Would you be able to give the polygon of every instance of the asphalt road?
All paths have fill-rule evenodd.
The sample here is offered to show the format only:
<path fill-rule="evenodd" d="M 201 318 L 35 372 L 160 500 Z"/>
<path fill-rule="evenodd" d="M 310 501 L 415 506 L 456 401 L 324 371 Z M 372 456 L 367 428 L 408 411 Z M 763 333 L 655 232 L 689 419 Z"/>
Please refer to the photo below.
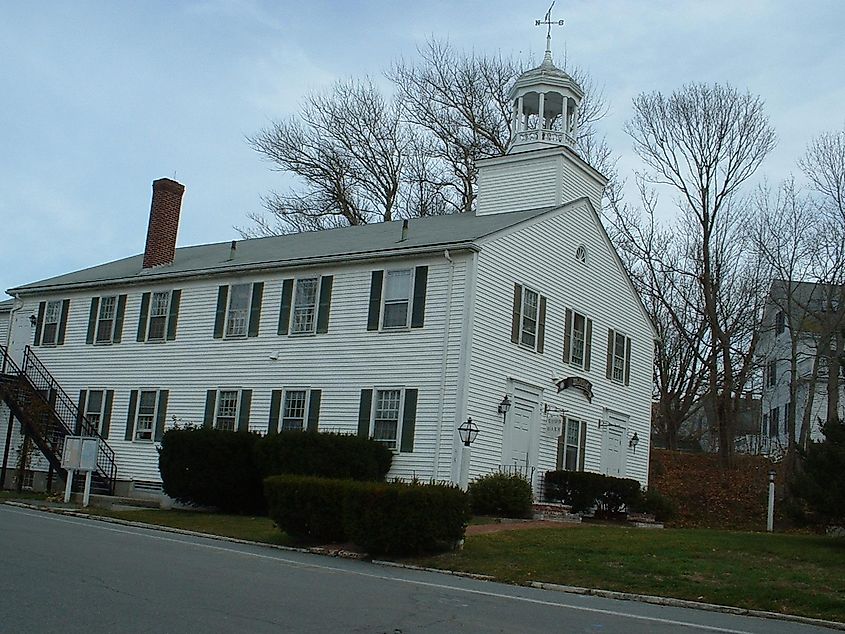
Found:
<path fill-rule="evenodd" d="M 799 624 L 539 590 L 256 546 L 237 544 L 75 518 L 0 505 L 0 632 L 20 634 L 39 632 L 353 632 L 395 634 L 474 632 L 587 632 L 616 633 L 713 632 L 782 634 L 831 631 Z"/>

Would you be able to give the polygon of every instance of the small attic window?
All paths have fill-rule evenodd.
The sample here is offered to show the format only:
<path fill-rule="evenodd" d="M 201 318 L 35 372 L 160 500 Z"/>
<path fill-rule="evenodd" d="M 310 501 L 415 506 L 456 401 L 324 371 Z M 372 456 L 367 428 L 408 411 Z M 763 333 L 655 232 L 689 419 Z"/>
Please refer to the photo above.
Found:
<path fill-rule="evenodd" d="M 579 245 L 575 252 L 575 259 L 581 262 L 586 264 L 587 257 L 587 253 L 585 245 Z"/>

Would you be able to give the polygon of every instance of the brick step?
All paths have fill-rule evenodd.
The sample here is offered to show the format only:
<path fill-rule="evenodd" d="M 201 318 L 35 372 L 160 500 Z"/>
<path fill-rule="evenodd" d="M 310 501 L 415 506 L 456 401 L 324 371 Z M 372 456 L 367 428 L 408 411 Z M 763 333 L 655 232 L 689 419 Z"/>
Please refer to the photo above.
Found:
<path fill-rule="evenodd" d="M 571 506 L 558 503 L 537 502 L 532 505 L 533 518 L 539 520 L 544 520 L 565 523 L 581 523 L 581 515 L 572 512 Z"/>

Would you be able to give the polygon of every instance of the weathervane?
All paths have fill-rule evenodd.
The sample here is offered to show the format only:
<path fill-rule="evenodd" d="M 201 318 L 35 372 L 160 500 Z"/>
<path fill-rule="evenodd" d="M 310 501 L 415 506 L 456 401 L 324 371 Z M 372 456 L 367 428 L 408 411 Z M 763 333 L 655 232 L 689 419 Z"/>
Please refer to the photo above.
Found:
<path fill-rule="evenodd" d="M 549 8 L 544 20 L 535 20 L 535 26 L 547 25 L 547 44 L 546 51 L 549 55 L 551 51 L 551 26 L 555 25 L 560 26 L 564 26 L 564 20 L 553 21 L 551 17 L 552 12 L 555 2 L 553 1 Z"/>

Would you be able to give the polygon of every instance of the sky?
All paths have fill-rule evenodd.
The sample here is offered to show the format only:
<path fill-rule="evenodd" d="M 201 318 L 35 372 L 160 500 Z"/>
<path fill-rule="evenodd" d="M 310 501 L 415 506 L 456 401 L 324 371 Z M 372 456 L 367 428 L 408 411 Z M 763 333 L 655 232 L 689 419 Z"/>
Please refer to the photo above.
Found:
<path fill-rule="evenodd" d="M 244 140 L 272 122 L 293 115 L 305 93 L 326 89 L 336 80 L 367 76 L 387 86 L 382 74 L 394 59 L 413 60 L 428 38 L 446 39 L 458 49 L 527 57 L 540 64 L 546 33 L 533 22 L 545 14 L 548 2 L 395 0 L 361 2 L 238 0 L 113 2 L 0 0 L 0 289 L 5 289 L 140 253 L 144 247 L 153 179 L 171 177 L 186 185 L 177 246 L 239 239 L 235 226 L 249 225 L 247 213 L 261 211 L 261 195 L 291 186 L 291 177 L 273 170 Z M 634 97 L 642 92 L 661 91 L 668 94 L 689 82 L 726 83 L 761 96 L 779 141 L 758 175 L 775 183 L 797 171 L 796 161 L 819 133 L 845 128 L 845 0 L 616 1 L 574 0 L 557 4 L 553 18 L 566 20 L 553 34 L 553 57 L 587 69 L 604 94 L 610 109 L 600 127 L 619 158 L 620 175 L 631 178 L 640 165 L 623 130 Z"/>

